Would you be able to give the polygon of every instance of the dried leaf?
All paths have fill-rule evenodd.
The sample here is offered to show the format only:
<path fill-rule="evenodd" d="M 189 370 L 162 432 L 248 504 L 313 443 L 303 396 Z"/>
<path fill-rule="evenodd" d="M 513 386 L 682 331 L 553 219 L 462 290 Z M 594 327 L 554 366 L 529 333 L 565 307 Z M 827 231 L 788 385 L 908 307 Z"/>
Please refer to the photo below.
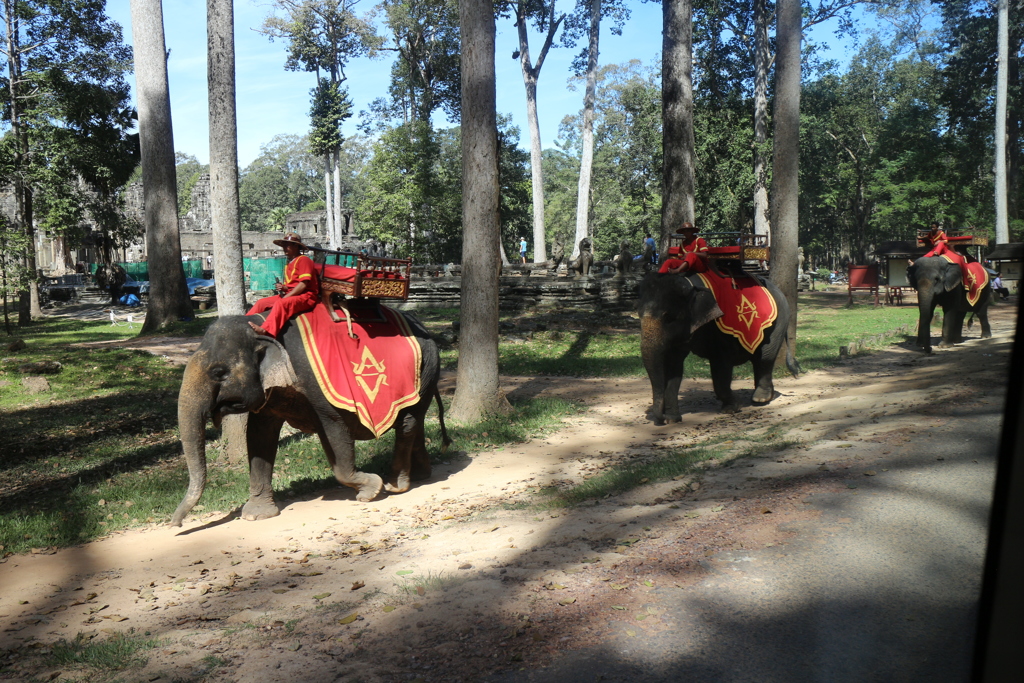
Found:
<path fill-rule="evenodd" d="M 714 507 L 710 510 L 713 512 L 720 512 L 724 510 L 724 506 L 723 505 L 719 505 Z"/>
<path fill-rule="evenodd" d="M 622 584 L 611 584 L 611 588 L 615 590 L 623 590 L 623 589 L 627 588 L 627 586 Z"/>
<path fill-rule="evenodd" d="M 289 589 L 283 588 L 279 588 L 281 589 L 273 589 L 272 592 L 276 594 L 282 594 L 287 593 Z"/>
<path fill-rule="evenodd" d="M 338 624 L 346 625 L 355 622 L 359 617 L 358 613 L 353 613 L 339 620 Z"/>
<path fill-rule="evenodd" d="M 864 472 L 865 477 L 866 476 L 876 476 L 877 472 L 873 470 L 869 470 Z"/>
<path fill-rule="evenodd" d="M 401 576 L 409 575 L 410 574 L 414 573 L 413 570 L 400 570 L 396 572 L 396 575 Z"/>
<path fill-rule="evenodd" d="M 365 586 L 365 582 L 361 581 L 355 581 L 352 585 L 351 590 L 357 590 Z"/>
<path fill-rule="evenodd" d="M 297 651 L 302 647 L 301 643 L 297 642 L 290 644 L 287 648 L 288 650 L 293 651 Z"/>
<path fill-rule="evenodd" d="M 653 587 L 654 585 L 652 581 L 650 580 L 646 580 L 642 583 L 646 586 L 649 587 Z"/>
<path fill-rule="evenodd" d="M 612 604 L 611 608 L 617 610 L 625 610 L 626 608 L 625 606 L 613 605 Z"/>
<path fill-rule="evenodd" d="M 332 593 L 328 592 L 319 594 L 313 596 L 313 599 L 318 600 L 322 600 L 326 598 L 331 596 Z"/>
<path fill-rule="evenodd" d="M 387 613 L 394 611 L 396 607 L 392 605 L 386 605 L 384 606 L 383 606 L 382 610 Z"/>
<path fill-rule="evenodd" d="M 425 593 L 425 588 L 422 586 L 417 586 L 416 591 L 419 596 L 423 596 Z"/>
<path fill-rule="evenodd" d="M 635 619 L 639 621 L 646 619 L 649 615 L 644 613 L 640 613 L 635 615 Z"/>
<path fill-rule="evenodd" d="M 568 599 L 561 600 L 557 603 L 560 605 L 565 606 L 572 604 L 576 602 L 576 598 L 566 598 Z"/>
<path fill-rule="evenodd" d="M 632 630 L 627 630 L 626 633 L 626 635 L 630 637 L 634 637 L 636 636 L 636 632 Z"/>

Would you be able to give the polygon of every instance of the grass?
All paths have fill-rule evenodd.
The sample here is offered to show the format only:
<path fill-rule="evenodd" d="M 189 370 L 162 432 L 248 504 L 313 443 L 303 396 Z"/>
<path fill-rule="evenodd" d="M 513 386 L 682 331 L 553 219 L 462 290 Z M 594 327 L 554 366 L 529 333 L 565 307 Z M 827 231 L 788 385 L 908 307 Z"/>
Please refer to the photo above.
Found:
<path fill-rule="evenodd" d="M 52 318 L 18 330 L 28 347 L 0 359 L 0 555 L 82 543 L 124 528 L 167 521 L 187 487 L 187 477 L 177 433 L 177 395 L 183 370 L 143 351 L 77 345 L 124 338 L 126 330 L 108 324 Z M 501 316 L 500 371 L 514 375 L 645 376 L 638 350 L 639 322 L 631 313 L 542 313 Z M 805 371 L 837 363 L 839 346 L 915 322 L 915 307 L 879 308 L 861 304 L 845 309 L 846 297 L 803 294 L 799 313 L 798 356 Z M 516 404 L 513 416 L 448 430 L 455 441 L 451 453 L 471 454 L 505 447 L 557 429 L 564 417 L 583 410 L 579 406 L 549 398 Z M 282 439 L 273 484 L 280 500 L 312 495 L 336 485 L 316 438 L 296 433 Z M 214 441 L 217 434 L 208 430 L 209 484 L 196 512 L 236 510 L 247 498 L 247 466 L 224 463 Z M 689 453 L 665 465 L 665 474 L 640 468 L 588 483 L 595 491 L 572 494 L 587 499 L 638 481 L 686 471 L 696 456 Z M 32 395 L 21 386 L 18 365 L 42 360 L 60 361 L 63 371 L 47 377 L 52 390 Z M 383 475 L 389 469 L 393 434 L 357 445 L 357 466 Z M 459 309 L 434 309 L 415 313 L 433 333 L 447 332 L 458 319 Z M 439 454 L 440 434 L 432 415 L 426 425 L 433 460 L 442 461 L 455 456 Z M 212 315 L 179 325 L 174 333 L 200 335 L 213 319 Z M 690 355 L 687 376 L 708 377 L 707 363 Z M 450 365 L 457 360 L 457 348 L 444 348 L 444 357 Z M 737 380 L 749 375 L 749 369 L 739 367 Z"/>
<path fill-rule="evenodd" d="M 79 634 L 71 641 L 61 639 L 52 646 L 48 660 L 51 665 L 64 667 L 82 665 L 103 671 L 122 670 L 131 667 L 144 666 L 147 660 L 141 653 L 161 646 L 164 642 L 130 632 L 119 632 L 104 640 L 97 641 L 90 636 Z"/>
<path fill-rule="evenodd" d="M 764 435 L 723 435 L 689 448 L 672 450 L 654 458 L 642 462 L 614 465 L 607 470 L 567 489 L 550 488 L 541 490 L 536 502 L 530 505 L 531 509 L 544 510 L 571 507 L 592 500 L 597 500 L 631 490 L 650 482 L 660 482 L 696 472 L 702 463 L 713 460 L 725 463 L 743 457 L 754 457 L 770 452 L 776 452 L 797 444 L 798 441 L 780 438 L 781 427 L 768 430 Z M 744 441 L 743 449 L 728 448 L 725 442 Z"/>

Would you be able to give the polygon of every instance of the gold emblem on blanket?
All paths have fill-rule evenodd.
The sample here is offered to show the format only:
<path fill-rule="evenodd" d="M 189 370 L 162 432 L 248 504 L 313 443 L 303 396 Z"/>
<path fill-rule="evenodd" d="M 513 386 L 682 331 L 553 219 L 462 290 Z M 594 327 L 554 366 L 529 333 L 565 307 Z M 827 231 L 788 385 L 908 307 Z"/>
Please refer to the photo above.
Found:
<path fill-rule="evenodd" d="M 370 401 L 374 401 L 382 385 L 388 385 L 385 365 L 374 357 L 368 346 L 364 346 L 361 361 L 357 363 L 353 362 L 353 373 L 358 384 L 362 387 Z"/>

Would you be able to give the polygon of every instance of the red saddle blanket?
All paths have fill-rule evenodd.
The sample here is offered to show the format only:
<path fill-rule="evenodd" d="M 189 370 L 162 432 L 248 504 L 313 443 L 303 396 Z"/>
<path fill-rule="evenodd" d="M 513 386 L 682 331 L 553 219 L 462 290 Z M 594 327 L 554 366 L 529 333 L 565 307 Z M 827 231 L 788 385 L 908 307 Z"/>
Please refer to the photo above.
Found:
<path fill-rule="evenodd" d="M 346 322 L 334 323 L 325 307 L 319 303 L 314 309 L 297 317 L 295 321 L 301 334 L 306 354 L 320 387 L 328 401 L 335 407 L 355 413 L 360 421 L 378 437 L 391 427 L 401 409 L 418 402 L 420 387 L 421 347 L 404 317 L 389 307 L 371 304 L 352 308 L 352 330 L 358 339 L 349 338 Z M 342 319 L 347 315 L 345 310 L 337 310 Z"/>
<path fill-rule="evenodd" d="M 713 293 L 718 304 L 724 315 L 714 321 L 720 330 L 737 338 L 748 353 L 753 353 L 763 341 L 765 329 L 775 321 L 778 313 L 776 303 L 766 288 L 750 277 L 724 278 L 711 271 L 697 274 L 702 281 Z"/>
<path fill-rule="evenodd" d="M 987 271 L 981 263 L 975 262 L 970 262 L 965 265 L 967 270 L 966 277 L 967 301 L 972 306 L 976 305 L 985 287 L 989 286 L 989 276 Z M 950 262 L 963 268 L 963 258 L 960 254 L 950 253 L 946 252 L 940 256 Z"/>

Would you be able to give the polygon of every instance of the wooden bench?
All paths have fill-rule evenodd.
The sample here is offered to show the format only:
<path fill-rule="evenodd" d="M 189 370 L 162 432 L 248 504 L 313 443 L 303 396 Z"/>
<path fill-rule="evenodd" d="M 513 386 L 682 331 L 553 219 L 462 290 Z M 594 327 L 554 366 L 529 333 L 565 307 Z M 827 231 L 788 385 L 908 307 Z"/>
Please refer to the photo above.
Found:
<path fill-rule="evenodd" d="M 329 250 L 318 248 L 309 248 L 313 251 L 324 254 L 323 260 L 320 264 L 320 285 L 322 290 L 350 297 L 408 300 L 410 276 L 412 260 L 377 257 L 354 252 Z"/>
<path fill-rule="evenodd" d="M 749 233 L 732 232 L 697 234 L 702 237 L 708 245 L 708 258 L 716 260 L 750 261 L 767 262 L 770 256 L 770 249 L 767 235 L 757 235 Z M 678 232 L 669 236 L 669 254 L 680 253 L 684 235 Z M 675 247 L 679 251 L 671 251 Z"/>

